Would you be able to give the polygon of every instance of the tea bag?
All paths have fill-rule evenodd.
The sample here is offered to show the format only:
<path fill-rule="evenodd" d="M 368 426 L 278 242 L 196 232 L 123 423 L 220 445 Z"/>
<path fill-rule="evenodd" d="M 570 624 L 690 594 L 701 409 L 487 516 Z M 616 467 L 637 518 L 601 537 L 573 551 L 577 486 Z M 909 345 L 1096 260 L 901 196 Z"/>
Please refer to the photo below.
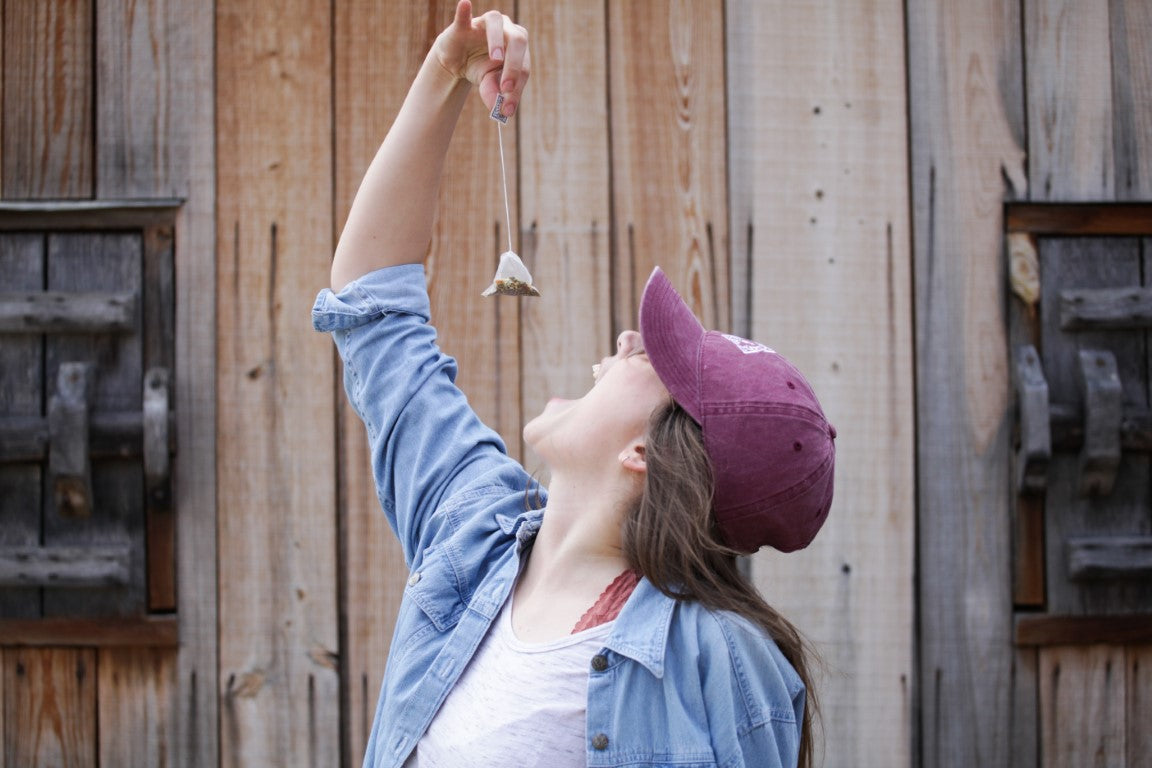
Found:
<path fill-rule="evenodd" d="M 482 296 L 501 295 L 526 296 L 540 296 L 539 291 L 533 284 L 531 275 L 513 248 L 504 154 L 502 140 L 502 127 L 508 120 L 507 116 L 500 114 L 504 95 L 498 95 L 490 117 L 498 122 L 498 135 L 508 238 L 508 250 L 502 253 L 493 282 L 482 294 Z"/>

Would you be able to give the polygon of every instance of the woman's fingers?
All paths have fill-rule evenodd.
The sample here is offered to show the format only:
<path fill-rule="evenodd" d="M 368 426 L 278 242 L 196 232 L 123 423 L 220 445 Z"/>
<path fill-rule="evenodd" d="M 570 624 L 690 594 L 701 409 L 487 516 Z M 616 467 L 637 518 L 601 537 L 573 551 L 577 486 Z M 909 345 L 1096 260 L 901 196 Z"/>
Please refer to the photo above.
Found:
<path fill-rule="evenodd" d="M 504 94 L 502 112 L 506 117 L 513 114 L 521 98 L 529 74 L 528 31 L 498 11 L 491 10 L 473 18 L 472 0 L 459 0 L 451 26 L 442 37 L 442 61 L 450 71 L 456 72 L 478 86 L 481 98 L 490 110 L 494 106 L 497 96 Z"/>

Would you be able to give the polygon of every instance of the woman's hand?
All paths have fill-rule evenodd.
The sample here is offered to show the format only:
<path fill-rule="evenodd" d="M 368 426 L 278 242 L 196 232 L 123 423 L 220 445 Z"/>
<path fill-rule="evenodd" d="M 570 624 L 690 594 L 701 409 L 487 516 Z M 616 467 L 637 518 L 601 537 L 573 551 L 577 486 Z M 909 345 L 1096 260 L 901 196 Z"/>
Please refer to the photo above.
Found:
<path fill-rule="evenodd" d="M 433 47 L 433 53 L 440 65 L 455 78 L 465 80 L 478 87 L 481 99 L 490 111 L 493 107 L 498 95 L 503 94 L 502 114 L 511 116 L 518 105 L 529 74 L 530 62 L 527 29 L 512 22 L 510 18 L 496 11 L 490 11 L 473 19 L 471 0 L 459 0 L 452 24 L 439 35 Z"/>

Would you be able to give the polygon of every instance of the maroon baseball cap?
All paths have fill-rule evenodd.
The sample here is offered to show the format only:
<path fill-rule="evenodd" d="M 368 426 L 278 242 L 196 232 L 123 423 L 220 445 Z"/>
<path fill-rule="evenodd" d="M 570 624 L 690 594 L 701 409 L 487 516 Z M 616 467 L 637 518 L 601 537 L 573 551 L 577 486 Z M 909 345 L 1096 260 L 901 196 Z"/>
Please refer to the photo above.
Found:
<path fill-rule="evenodd" d="M 826 419 L 813 390 L 799 371 L 782 356 L 762 344 L 704 328 L 658 266 L 645 287 L 639 311 L 640 331 L 649 360 L 672 397 L 700 425 L 714 471 L 715 484 L 713 510 L 724 543 L 739 552 L 751 553 L 766 545 L 787 553 L 807 546 L 823 524 L 832 502 L 836 431 Z"/>

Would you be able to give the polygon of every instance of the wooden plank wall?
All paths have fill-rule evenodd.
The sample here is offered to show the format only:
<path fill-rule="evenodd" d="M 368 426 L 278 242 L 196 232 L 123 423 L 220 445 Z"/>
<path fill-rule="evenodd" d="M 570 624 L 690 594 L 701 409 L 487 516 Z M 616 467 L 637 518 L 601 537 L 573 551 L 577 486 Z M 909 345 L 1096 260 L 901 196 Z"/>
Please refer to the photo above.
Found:
<path fill-rule="evenodd" d="M 453 145 L 434 238 L 427 263 L 443 347 L 461 361 L 461 386 L 519 456 L 521 426 L 551 395 L 578 395 L 617 331 L 635 325 L 635 304 L 650 267 L 659 262 L 708 324 L 756 337 L 791 357 L 808 373 L 840 432 L 837 501 L 826 530 L 808 552 L 751 561 L 757 583 L 810 637 L 823 656 L 824 765 L 1058 765 L 1096 749 L 1132 766 L 1148 756 L 1149 648 L 1012 648 L 1009 414 L 1001 208 L 1002 201 L 1152 198 L 1152 11 L 1143 0 L 932 3 L 575 0 L 563 4 L 520 3 L 519 16 L 533 31 L 534 78 L 519 115 L 505 130 L 516 245 L 546 296 L 540 302 L 479 299 L 506 241 L 494 124 L 471 103 Z M 0 193 L 4 198 L 183 197 L 177 229 L 178 606 L 181 650 L 5 648 L 0 683 L 3 765 L 356 765 L 367 736 L 405 569 L 379 515 L 359 424 L 346 409 L 329 340 L 309 330 L 308 311 L 356 187 L 432 38 L 449 19 L 451 2 L 192 0 L 4 0 L 0 38 Z"/>
<path fill-rule="evenodd" d="M 728 71 L 734 326 L 786 354 L 809 376 L 837 430 L 836 498 L 826 526 L 809 550 L 793 554 L 762 553 L 754 559 L 753 571 L 761 590 L 807 633 L 824 660 L 819 689 L 823 712 L 825 765 L 909 765 L 914 686 L 912 662 L 913 572 L 913 415 L 906 111 L 904 89 L 903 3 L 877 1 L 852 3 L 728 2 Z"/>
<path fill-rule="evenodd" d="M 3 650 L 4 704 L 1 715 L 7 766 L 50 764 L 139 766 L 200 765 L 216 761 L 216 675 L 214 417 L 214 191 L 212 13 L 207 5 L 173 0 L 32 3 L 10 0 L 3 6 L 3 110 L 0 114 L 0 188 L 4 199 L 109 199 L 180 198 L 184 201 L 177 223 L 176 308 L 181 335 L 177 342 L 175 405 L 180 446 L 174 465 L 178 534 L 180 650 L 23 648 Z"/>
<path fill-rule="evenodd" d="M 1148 723 L 1138 676 L 1144 647 L 1072 646 L 1012 648 L 1012 488 L 1009 473 L 1012 429 L 1005 314 L 1005 269 L 1001 205 L 1004 200 L 1091 201 L 1149 199 L 1149 7 L 1139 0 L 1098 3 L 1032 0 L 1021 4 L 994 0 L 959 5 L 941 2 L 908 6 L 917 328 L 920 608 L 920 707 L 918 755 L 925 765 L 1137 765 L 1147 761 L 1146 739 L 1132 739 L 1134 717 Z"/>
<path fill-rule="evenodd" d="M 1152 200 L 1152 44 L 1152 7 L 1139 0 L 1114 0 L 1108 3 L 1078 3 L 1067 0 L 1028 0 L 1023 4 L 1025 40 L 1030 191 L 1031 200 L 1049 202 Z M 1043 766 L 1100 764 L 1136 766 L 1148 762 L 1147 673 L 1140 672 L 1151 650 L 1148 646 L 1088 646 L 1044 646 L 1037 651 L 1039 686 L 1039 749 Z M 1069 606 L 1055 586 L 1049 585 L 1050 599 L 1065 613 L 1083 611 L 1084 606 Z M 1142 516 L 1144 533 L 1152 531 L 1152 515 L 1145 504 L 1131 512 Z M 1146 470 L 1133 498 L 1148 498 Z M 1140 267 L 1139 242 L 1130 241 L 1134 252 L 1128 263 Z M 1139 383 L 1141 377 L 1125 371 L 1124 378 Z M 1124 611 L 1114 600 L 1107 608 Z"/>

